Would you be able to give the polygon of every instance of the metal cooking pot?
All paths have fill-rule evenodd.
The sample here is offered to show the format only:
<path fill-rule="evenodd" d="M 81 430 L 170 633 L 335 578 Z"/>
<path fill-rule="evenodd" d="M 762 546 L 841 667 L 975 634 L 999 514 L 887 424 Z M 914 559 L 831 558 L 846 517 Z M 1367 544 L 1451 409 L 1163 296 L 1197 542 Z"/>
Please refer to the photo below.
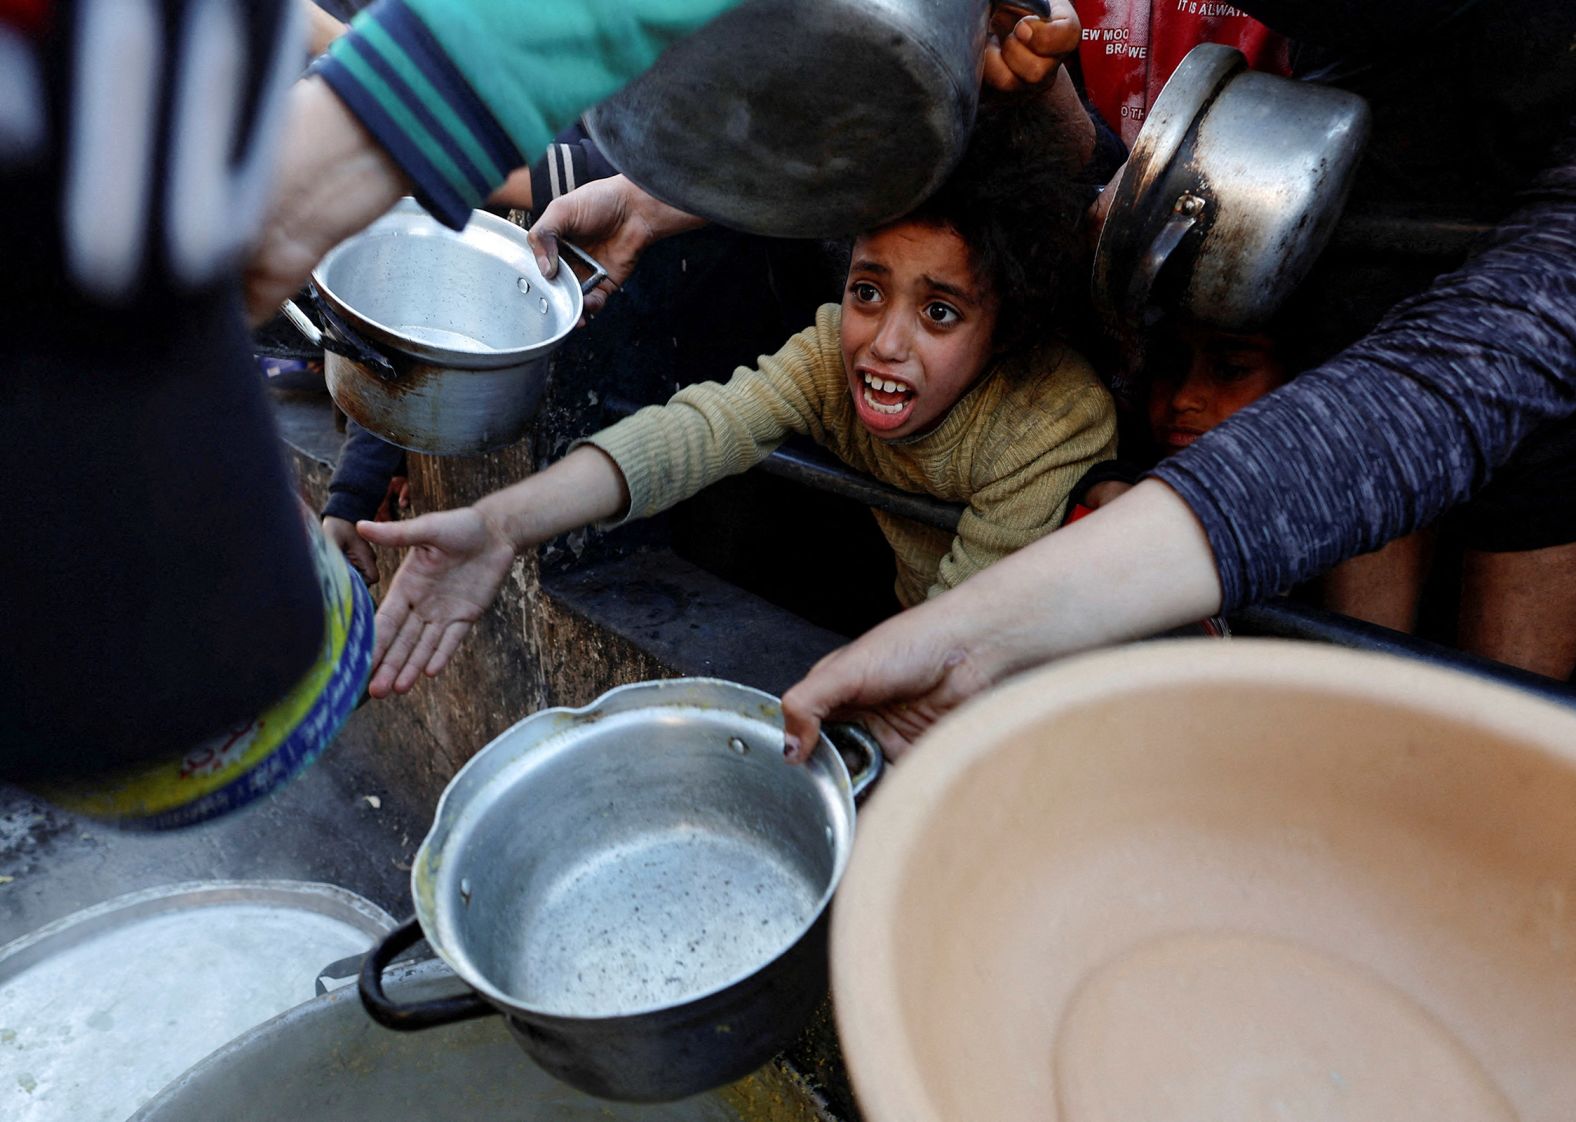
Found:
<path fill-rule="evenodd" d="M 796 1035 L 826 992 L 826 910 L 850 854 L 857 798 L 879 777 L 883 759 L 872 737 L 845 725 L 869 761 L 852 781 L 839 753 L 824 735 L 804 767 L 784 762 L 780 704 L 766 693 L 716 679 L 680 679 L 623 685 L 582 709 L 548 709 L 524 719 L 484 748 L 449 783 L 411 870 L 416 915 L 368 955 L 360 980 L 361 997 L 373 1018 L 390 1028 L 415 1030 L 501 1012 L 526 1053 L 559 1079 L 593 1095 L 631 1101 L 672 1100 L 725 1084 L 758 1068 Z M 421 937 L 475 992 L 447 999 L 401 1004 L 384 994 L 380 975 L 393 957 Z"/>
<path fill-rule="evenodd" d="M 1240 51 L 1206 43 L 1188 53 L 1156 99 L 1119 180 L 1094 259 L 1094 296 L 1110 330 L 1119 333 L 1145 322 L 1154 307 L 1164 303 L 1194 319 L 1225 330 L 1251 330 L 1264 325 L 1306 275 L 1331 234 L 1348 195 L 1369 130 L 1370 116 L 1365 100 L 1350 92 L 1248 70 Z"/>
<path fill-rule="evenodd" d="M 305 1122 L 710 1122 L 745 1122 L 727 1090 L 665 1106 L 611 1104 L 575 1093 L 524 1058 L 501 1022 L 473 1021 L 414 1036 L 397 1036 L 370 1022 L 352 990 L 337 989 L 299 1005 L 234 1039 L 164 1088 L 129 1122 L 200 1122 L 296 1119 Z M 389 992 L 407 1000 L 429 999 L 454 992 L 457 980 L 440 961 L 396 964 L 385 979 Z M 801 1118 L 801 1114 L 781 1108 L 769 1116 Z M 767 1114 L 751 1113 L 754 1122 L 764 1122 Z"/>
<path fill-rule="evenodd" d="M 862 230 L 908 212 L 937 188 L 962 154 L 977 104 L 991 0 L 747 0 L 665 51 L 654 67 L 586 115 L 587 130 L 616 167 L 650 193 L 681 209 L 736 229 L 771 236 L 824 238 Z M 997 0 L 1000 6 L 1048 17 L 1047 0 Z"/>
<path fill-rule="evenodd" d="M 574 246 L 567 246 L 594 270 L 580 285 L 566 269 L 549 281 L 542 276 L 522 228 L 483 211 L 473 212 L 464 230 L 456 232 L 436 221 L 413 199 L 406 198 L 364 230 L 330 250 L 312 273 L 313 293 L 326 327 L 322 332 L 289 301 L 284 313 L 315 344 L 324 347 L 326 384 L 338 406 L 357 423 L 403 448 L 436 455 L 477 454 L 519 441 L 539 405 L 547 378 L 546 356 L 572 331 L 582 315 L 583 295 L 607 275 L 600 265 Z"/>

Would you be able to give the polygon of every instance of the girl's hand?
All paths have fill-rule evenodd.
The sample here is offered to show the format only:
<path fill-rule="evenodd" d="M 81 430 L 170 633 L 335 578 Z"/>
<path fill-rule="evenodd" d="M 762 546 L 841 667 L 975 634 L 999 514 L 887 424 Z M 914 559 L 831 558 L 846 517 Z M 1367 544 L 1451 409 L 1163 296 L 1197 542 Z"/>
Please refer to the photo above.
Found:
<path fill-rule="evenodd" d="M 377 612 L 372 679 L 368 691 L 376 698 L 411 690 L 422 673 L 432 677 L 440 673 L 470 627 L 488 609 L 513 563 L 515 548 L 501 528 L 472 506 L 397 522 L 359 522 L 356 531 L 377 546 L 410 548 Z"/>
<path fill-rule="evenodd" d="M 322 523 L 323 535 L 346 556 L 347 561 L 369 587 L 376 585 L 379 579 L 375 554 L 368 542 L 359 536 L 353 523 L 345 519 L 332 516 L 323 516 Z"/>
<path fill-rule="evenodd" d="M 993 11 L 992 32 L 986 49 L 983 81 L 988 89 L 1007 95 L 1031 95 L 1046 90 L 1054 83 L 1063 60 L 1077 50 L 1081 37 L 1081 24 L 1070 0 L 1051 0 L 1051 17 L 1045 21 L 1029 15 L 1018 19 L 1010 7 L 998 7 Z"/>

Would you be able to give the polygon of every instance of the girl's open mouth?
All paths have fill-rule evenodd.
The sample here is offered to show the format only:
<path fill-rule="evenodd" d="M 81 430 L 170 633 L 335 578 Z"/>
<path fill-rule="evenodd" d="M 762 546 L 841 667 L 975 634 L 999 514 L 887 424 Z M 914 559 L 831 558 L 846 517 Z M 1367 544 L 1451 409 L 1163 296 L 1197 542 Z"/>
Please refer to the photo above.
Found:
<path fill-rule="evenodd" d="M 867 370 L 859 370 L 859 382 L 855 394 L 856 409 L 862 422 L 869 428 L 876 431 L 887 431 L 902 426 L 912 407 L 915 395 L 913 388 L 905 383 L 877 375 Z"/>

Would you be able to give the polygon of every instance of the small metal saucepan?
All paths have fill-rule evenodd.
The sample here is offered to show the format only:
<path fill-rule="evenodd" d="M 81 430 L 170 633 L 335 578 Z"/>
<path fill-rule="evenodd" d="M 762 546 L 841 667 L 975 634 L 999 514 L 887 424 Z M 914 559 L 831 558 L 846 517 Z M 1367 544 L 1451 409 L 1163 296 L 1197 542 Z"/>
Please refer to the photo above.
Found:
<path fill-rule="evenodd" d="M 360 979 L 361 996 L 372 1017 L 390 1028 L 414 1030 L 499 1012 L 532 1059 L 568 1084 L 602 1097 L 632 1101 L 669 1101 L 725 1084 L 754 1070 L 792 1040 L 826 992 L 826 911 L 848 859 L 854 834 L 855 801 L 881 773 L 881 750 L 867 733 L 843 726 L 867 761 L 852 780 L 839 752 L 824 735 L 804 767 L 783 761 L 780 703 L 768 694 L 718 679 L 679 679 L 620 686 L 583 709 L 547 709 L 523 720 L 484 748 L 449 784 L 413 866 L 415 916 L 369 954 Z M 475 993 L 414 1004 L 399 1004 L 382 991 L 381 973 L 395 955 L 422 937 Z"/>
<path fill-rule="evenodd" d="M 1120 177 L 1096 253 L 1093 284 L 1096 303 L 1112 332 L 1121 333 L 1144 324 L 1153 307 L 1167 305 L 1193 319 L 1226 330 L 1252 330 L 1263 326 L 1304 278 L 1328 240 L 1345 204 L 1369 130 L 1370 116 L 1365 100 L 1350 92 L 1248 70 L 1241 52 L 1218 44 L 1202 44 L 1187 54 L 1156 100 Z"/>
<path fill-rule="evenodd" d="M 282 310 L 310 341 L 324 348 L 327 387 L 338 405 L 356 422 L 403 448 L 438 455 L 476 454 L 517 442 L 540 403 L 548 372 L 544 358 L 572 331 L 582 315 L 583 295 L 607 276 L 600 265 L 576 247 L 562 243 L 592 268 L 592 275 L 580 284 L 566 268 L 550 281 L 542 276 L 522 228 L 483 211 L 473 212 L 464 230 L 456 232 L 436 221 L 413 199 L 403 200 L 366 229 L 332 249 L 312 273 L 314 298 L 327 329 L 321 331 L 289 301 Z"/>

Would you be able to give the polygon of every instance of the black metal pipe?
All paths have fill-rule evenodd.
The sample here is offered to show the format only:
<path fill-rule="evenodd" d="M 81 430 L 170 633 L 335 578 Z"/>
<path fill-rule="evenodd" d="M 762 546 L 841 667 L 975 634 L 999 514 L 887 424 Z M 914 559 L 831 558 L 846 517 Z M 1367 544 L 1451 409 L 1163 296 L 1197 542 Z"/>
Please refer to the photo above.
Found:
<path fill-rule="evenodd" d="M 1329 611 L 1281 598 L 1238 610 L 1227 618 L 1233 634 L 1307 640 L 1403 657 L 1497 681 L 1565 705 L 1576 706 L 1576 689 L 1567 683 Z"/>
<path fill-rule="evenodd" d="M 896 489 L 845 466 L 798 447 L 784 445 L 773 452 L 760 466 L 763 471 L 943 530 L 956 531 L 963 506 Z"/>
<path fill-rule="evenodd" d="M 1385 215 L 1356 213 L 1344 216 L 1338 223 L 1332 236 L 1331 249 L 1348 256 L 1380 255 L 1448 259 L 1463 259 L 1477 240 L 1492 229 L 1491 225 L 1456 219 L 1419 219 Z"/>
<path fill-rule="evenodd" d="M 1400 656 L 1498 681 L 1563 704 L 1576 706 L 1575 686 L 1396 631 L 1286 599 L 1278 599 L 1238 610 L 1227 619 L 1233 634 L 1299 639 Z M 824 492 L 831 493 L 944 530 L 955 530 L 964 507 L 893 488 L 850 468 L 815 448 L 788 443 L 774 451 L 760 466 L 762 470 Z M 619 399 L 608 399 L 606 405 L 621 416 L 631 414 L 639 407 Z"/>
<path fill-rule="evenodd" d="M 868 506 L 944 530 L 955 531 L 964 508 L 961 504 L 947 503 L 929 496 L 908 492 L 892 487 L 849 467 L 813 446 L 790 440 L 770 454 L 759 468 L 765 472 L 800 483 L 813 489 L 847 498 Z M 626 417 L 641 407 L 624 399 L 609 397 L 604 403 L 611 413 Z"/>

